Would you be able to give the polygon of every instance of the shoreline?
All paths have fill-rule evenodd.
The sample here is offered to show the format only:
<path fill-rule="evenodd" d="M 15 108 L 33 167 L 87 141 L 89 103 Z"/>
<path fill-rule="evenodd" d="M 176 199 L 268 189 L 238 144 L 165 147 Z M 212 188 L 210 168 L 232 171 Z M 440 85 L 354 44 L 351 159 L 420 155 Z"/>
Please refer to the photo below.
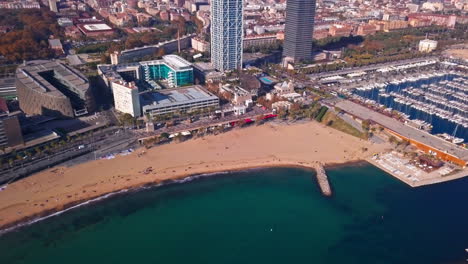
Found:
<path fill-rule="evenodd" d="M 155 189 L 163 186 L 167 186 L 173 184 L 183 184 L 204 177 L 216 177 L 221 175 L 239 172 L 246 172 L 254 170 L 270 169 L 275 168 L 298 168 L 307 170 L 316 173 L 315 167 L 307 166 L 299 164 L 278 164 L 280 163 L 267 166 L 253 167 L 237 168 L 224 171 L 209 171 L 202 173 L 194 174 L 190 174 L 157 182 L 148 182 L 111 192 L 105 193 L 85 199 L 74 201 L 68 203 L 52 209 L 45 210 L 34 215 L 28 216 L 11 223 L 1 226 L 0 227 L 0 236 L 5 234 L 61 214 L 83 206 L 93 204 L 97 202 L 106 200 L 115 196 L 125 193 L 132 192 L 136 192 L 148 189 Z M 361 167 L 367 165 L 375 166 L 364 160 L 356 160 L 340 163 L 323 164 L 325 169 L 336 169 L 348 167 Z"/>
<path fill-rule="evenodd" d="M 325 165 L 327 169 L 337 167 L 363 164 L 370 155 L 388 148 L 388 144 L 375 144 L 352 136 L 314 122 L 304 124 L 284 125 L 271 124 L 246 128 L 190 140 L 180 143 L 167 144 L 147 149 L 139 148 L 129 155 L 124 156 L 118 155 L 112 160 L 97 160 L 70 167 L 55 167 L 20 180 L 9 185 L 7 189 L 0 192 L 0 230 L 4 230 L 72 207 L 91 200 L 127 189 L 133 189 L 178 181 L 198 175 L 227 173 L 241 170 L 283 167 L 297 167 L 313 170 L 317 163 Z"/>

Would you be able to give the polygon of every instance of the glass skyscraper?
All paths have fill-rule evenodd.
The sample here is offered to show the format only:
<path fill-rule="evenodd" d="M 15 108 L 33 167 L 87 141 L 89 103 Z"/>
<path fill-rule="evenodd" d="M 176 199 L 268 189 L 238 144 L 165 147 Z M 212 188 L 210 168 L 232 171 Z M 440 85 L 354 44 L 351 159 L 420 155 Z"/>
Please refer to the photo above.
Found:
<path fill-rule="evenodd" d="M 243 35 L 243 0 L 211 0 L 211 60 L 213 67 L 222 72 L 228 70 L 234 70 L 242 67 Z"/>
<path fill-rule="evenodd" d="M 312 38 L 314 23 L 315 10 L 316 0 L 287 0 L 286 15 L 285 36 L 283 54 L 286 59 L 294 62 L 312 60 Z"/>

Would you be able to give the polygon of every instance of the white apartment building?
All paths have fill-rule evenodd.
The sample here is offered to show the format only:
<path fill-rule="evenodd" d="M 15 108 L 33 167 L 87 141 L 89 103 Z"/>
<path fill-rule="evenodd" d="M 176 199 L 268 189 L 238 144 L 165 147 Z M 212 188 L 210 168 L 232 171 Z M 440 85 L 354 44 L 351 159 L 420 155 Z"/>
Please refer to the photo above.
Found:
<path fill-rule="evenodd" d="M 141 117 L 141 110 L 138 89 L 134 82 L 117 81 L 112 83 L 112 89 L 114 98 L 115 108 L 118 112 L 127 113 L 135 117 Z"/>

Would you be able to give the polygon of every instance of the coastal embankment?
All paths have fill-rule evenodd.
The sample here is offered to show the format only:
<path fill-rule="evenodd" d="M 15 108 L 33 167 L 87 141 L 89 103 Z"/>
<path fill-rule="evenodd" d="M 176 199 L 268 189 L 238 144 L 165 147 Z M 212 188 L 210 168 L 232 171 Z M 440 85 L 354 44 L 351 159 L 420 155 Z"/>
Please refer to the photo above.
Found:
<path fill-rule="evenodd" d="M 321 163 L 317 163 L 315 166 L 316 173 L 316 177 L 320 188 L 324 196 L 331 196 L 332 194 L 330 183 L 329 183 L 327 175 L 323 166 Z"/>
<path fill-rule="evenodd" d="M 386 144 L 375 144 L 349 135 L 315 122 L 288 125 L 270 124 L 233 130 L 219 135 L 212 135 L 183 142 L 163 145 L 149 149 L 141 148 L 129 155 L 116 157 L 110 160 L 98 160 L 71 167 L 56 167 L 36 174 L 13 183 L 0 193 L 0 229 L 4 229 L 20 223 L 48 215 L 105 195 L 127 189 L 134 189 L 147 185 L 159 184 L 196 175 L 241 170 L 252 168 L 279 167 L 292 167 L 297 166 L 314 169 L 317 164 L 332 165 L 364 160 L 374 153 L 383 151 L 390 146 Z"/>

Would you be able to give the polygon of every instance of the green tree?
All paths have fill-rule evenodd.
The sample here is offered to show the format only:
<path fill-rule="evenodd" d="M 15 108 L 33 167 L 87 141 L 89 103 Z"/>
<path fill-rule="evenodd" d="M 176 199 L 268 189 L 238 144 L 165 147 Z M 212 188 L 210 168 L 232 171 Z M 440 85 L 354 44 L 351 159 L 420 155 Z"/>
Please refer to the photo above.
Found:
<path fill-rule="evenodd" d="M 36 154 L 40 155 L 42 152 L 41 147 L 40 146 L 36 146 L 34 149 Z"/>
<path fill-rule="evenodd" d="M 370 128 L 370 122 L 369 120 L 366 120 L 362 121 L 362 128 L 363 130 L 368 131 Z"/>

